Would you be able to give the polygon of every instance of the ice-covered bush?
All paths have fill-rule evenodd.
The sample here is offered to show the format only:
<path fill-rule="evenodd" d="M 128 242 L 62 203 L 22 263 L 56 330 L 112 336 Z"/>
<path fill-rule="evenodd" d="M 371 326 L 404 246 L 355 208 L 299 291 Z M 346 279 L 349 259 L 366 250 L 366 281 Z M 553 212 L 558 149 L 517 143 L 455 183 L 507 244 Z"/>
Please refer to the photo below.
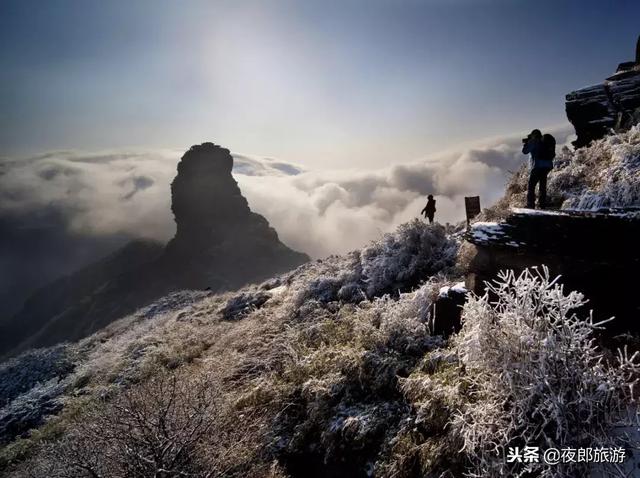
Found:
<path fill-rule="evenodd" d="M 60 381 L 56 376 L 47 381 L 35 384 L 26 392 L 20 395 L 0 409 L 0 445 L 12 441 L 17 437 L 25 435 L 32 429 L 44 424 L 47 417 L 54 414 L 63 408 L 61 396 L 69 385 L 64 381 Z"/>
<path fill-rule="evenodd" d="M 355 305 L 345 304 L 335 313 L 317 304 L 314 315 L 310 311 L 298 328 L 290 330 L 289 344 L 295 349 L 294 358 L 287 362 L 283 375 L 292 387 L 286 400 L 287 410 L 279 416 L 274 428 L 278 435 L 273 453 L 282 456 L 306 456 L 307 460 L 316 459 L 348 476 L 361 473 L 367 466 L 371 471 L 399 427 L 403 426 L 412 411 L 401 390 L 399 376 L 406 376 L 428 351 L 445 345 L 443 338 L 430 336 L 427 325 L 428 310 L 442 284 L 427 282 L 415 291 L 401 294 L 396 299 L 388 295 Z M 262 378 L 257 384 L 264 394 L 265 382 Z M 274 383 L 280 383 L 283 378 L 273 377 Z"/>
<path fill-rule="evenodd" d="M 362 281 L 366 284 L 365 291 L 368 297 L 380 296 L 385 293 L 395 293 L 412 286 L 418 282 L 439 273 L 444 273 L 453 265 L 458 248 L 458 243 L 447 236 L 443 227 L 439 225 L 428 225 L 421 221 L 416 219 L 398 227 L 395 233 L 387 234 L 380 240 L 363 249 L 361 253 Z"/>
<path fill-rule="evenodd" d="M 575 152 L 573 159 L 557 176 L 558 184 L 554 178 L 549 185 L 557 190 L 561 189 L 564 176 L 581 174 L 585 177 L 584 186 L 573 194 L 567 196 L 562 208 L 569 209 L 594 210 L 602 208 L 640 207 L 640 124 L 625 133 L 609 136 L 599 141 L 594 142 L 589 148 L 580 149 Z"/>
<path fill-rule="evenodd" d="M 28 434 L 29 430 L 45 423 L 47 417 L 59 411 L 62 407 L 62 402 L 60 398 L 69 386 L 70 374 L 74 371 L 76 358 L 67 345 L 63 344 L 52 347 L 32 350 L 15 357 L 0 365 L 0 445 L 11 441 L 18 437 Z"/>
<path fill-rule="evenodd" d="M 205 376 L 191 377 L 187 375 L 165 374 L 160 373 L 148 381 L 132 387 L 110 399 L 91 405 L 69 427 L 61 440 L 52 444 L 42 443 L 39 458 L 17 471 L 17 476 L 24 477 L 76 478 L 129 476 L 134 477 L 180 477 L 209 478 L 227 476 L 277 476 L 266 469 L 246 470 L 242 462 L 255 462 L 256 444 L 261 444 L 259 421 L 248 418 L 245 426 L 237 427 L 237 416 L 229 414 L 220 390 Z"/>
<path fill-rule="evenodd" d="M 549 466 L 541 463 L 507 463 L 505 458 L 508 447 L 536 446 L 543 450 L 548 448 L 612 446 L 616 440 L 615 427 L 636 407 L 633 390 L 640 368 L 633 357 L 621 352 L 615 365 L 607 363 L 598 347 L 594 343 L 594 330 L 599 327 L 591 318 L 577 317 L 574 310 L 586 303 L 579 292 L 564 293 L 562 286 L 550 279 L 548 269 L 527 270 L 517 277 L 511 272 L 501 273 L 498 280 L 489 287 L 491 297 L 471 297 L 463 309 L 463 328 L 455 340 L 454 349 L 464 370 L 464 380 L 469 386 L 469 398 L 452 421 L 452 426 L 463 442 L 463 449 L 478 476 L 517 476 L 526 469 L 541 477 L 584 476 L 586 463 L 572 463 Z"/>
<path fill-rule="evenodd" d="M 245 316 L 250 312 L 262 306 L 271 297 L 268 293 L 259 290 L 255 291 L 251 291 L 243 292 L 232 297 L 220 311 L 221 316 L 226 320 L 236 320 Z"/>
<path fill-rule="evenodd" d="M 448 272 L 454 266 L 459 242 L 446 234 L 445 228 L 440 225 L 430 225 L 416 219 L 398 227 L 395 232 L 386 234 L 381 238 L 359 251 L 355 251 L 345 256 L 328 258 L 319 263 L 309 265 L 303 274 L 311 272 L 297 300 L 301 304 L 309 300 L 324 303 L 338 300 L 355 303 L 389 294 L 395 295 L 416 287 L 431 276 Z"/>
<path fill-rule="evenodd" d="M 0 408 L 6 405 L 21 394 L 28 391 L 37 384 L 49 381 L 53 378 L 63 378 L 73 371 L 75 366 L 73 357 L 69 353 L 68 346 L 64 344 L 46 348 L 31 350 L 0 364 Z"/>

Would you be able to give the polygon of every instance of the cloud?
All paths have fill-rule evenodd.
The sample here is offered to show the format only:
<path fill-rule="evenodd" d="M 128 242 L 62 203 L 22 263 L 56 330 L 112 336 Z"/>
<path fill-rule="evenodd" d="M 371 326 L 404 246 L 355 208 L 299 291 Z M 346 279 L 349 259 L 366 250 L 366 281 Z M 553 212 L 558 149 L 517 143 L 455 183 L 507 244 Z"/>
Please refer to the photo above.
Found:
<path fill-rule="evenodd" d="M 291 175 L 301 174 L 304 170 L 300 166 L 268 158 L 257 158 L 240 154 L 234 154 L 234 173 L 249 176 L 270 176 Z"/>
<path fill-rule="evenodd" d="M 0 237 L 5 237 L 0 243 L 0 300 L 8 294 L 14 303 L 25 298 L 14 293 L 15 283 L 12 277 L 21 276 L 22 290 L 27 290 L 81 266 L 132 238 L 149 238 L 165 241 L 173 236 L 175 228 L 170 208 L 170 185 L 182 152 L 177 150 L 84 152 L 56 151 L 26 158 L 0 160 Z M 415 161 L 398 163 L 383 169 L 367 171 L 353 170 L 308 171 L 298 165 L 283 161 L 242 154 L 234 154 L 234 175 L 253 210 L 265 216 L 287 245 L 318 258 L 355 249 L 419 214 L 427 194 L 435 194 L 437 201 L 436 219 L 441 222 L 457 222 L 464 219 L 464 195 L 479 195 L 483 206 L 489 206 L 501 196 L 511 171 L 515 171 L 524 161 L 519 135 L 490 141 L 458 151 L 446 152 Z M 560 145 L 570 131 L 565 128 L 554 131 Z"/>

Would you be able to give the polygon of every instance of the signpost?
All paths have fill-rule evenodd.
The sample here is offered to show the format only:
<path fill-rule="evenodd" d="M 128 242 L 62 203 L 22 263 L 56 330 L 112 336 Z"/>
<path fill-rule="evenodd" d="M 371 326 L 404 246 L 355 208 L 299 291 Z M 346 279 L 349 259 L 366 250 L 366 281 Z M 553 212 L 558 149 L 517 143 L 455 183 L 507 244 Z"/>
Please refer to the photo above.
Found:
<path fill-rule="evenodd" d="M 481 212 L 480 203 L 480 199 L 478 195 L 473 197 L 465 197 L 465 206 L 467 222 L 467 226 L 469 226 L 471 220 Z"/>

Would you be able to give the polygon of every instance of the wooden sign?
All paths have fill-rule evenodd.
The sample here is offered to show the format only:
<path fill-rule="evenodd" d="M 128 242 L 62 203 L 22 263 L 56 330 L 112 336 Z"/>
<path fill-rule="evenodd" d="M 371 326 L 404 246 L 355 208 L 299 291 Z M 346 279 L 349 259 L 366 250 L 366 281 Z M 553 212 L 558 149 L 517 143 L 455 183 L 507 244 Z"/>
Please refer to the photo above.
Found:
<path fill-rule="evenodd" d="M 473 197 L 465 197 L 465 206 L 467 222 L 468 222 L 476 216 L 481 213 L 480 203 L 480 199 L 478 195 Z"/>

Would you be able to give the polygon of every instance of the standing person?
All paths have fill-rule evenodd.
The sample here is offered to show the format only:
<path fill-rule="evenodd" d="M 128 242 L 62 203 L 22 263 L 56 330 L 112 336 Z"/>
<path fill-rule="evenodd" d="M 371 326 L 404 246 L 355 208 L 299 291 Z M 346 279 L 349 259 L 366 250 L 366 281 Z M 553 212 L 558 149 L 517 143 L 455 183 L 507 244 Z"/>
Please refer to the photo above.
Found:
<path fill-rule="evenodd" d="M 547 177 L 553 166 L 553 159 L 555 156 L 555 138 L 549 134 L 542 135 L 541 130 L 535 129 L 523 140 L 522 154 L 530 154 L 531 158 L 530 162 L 531 168 L 528 186 L 527 203 L 526 207 L 531 209 L 535 208 L 535 186 L 539 184 L 539 190 L 538 205 L 540 209 L 546 208 L 546 191 Z"/>
<path fill-rule="evenodd" d="M 432 224 L 434 220 L 434 216 L 436 211 L 436 202 L 432 195 L 428 195 L 428 200 L 426 205 L 421 212 L 425 217 L 426 218 L 428 218 L 430 224 Z"/>

